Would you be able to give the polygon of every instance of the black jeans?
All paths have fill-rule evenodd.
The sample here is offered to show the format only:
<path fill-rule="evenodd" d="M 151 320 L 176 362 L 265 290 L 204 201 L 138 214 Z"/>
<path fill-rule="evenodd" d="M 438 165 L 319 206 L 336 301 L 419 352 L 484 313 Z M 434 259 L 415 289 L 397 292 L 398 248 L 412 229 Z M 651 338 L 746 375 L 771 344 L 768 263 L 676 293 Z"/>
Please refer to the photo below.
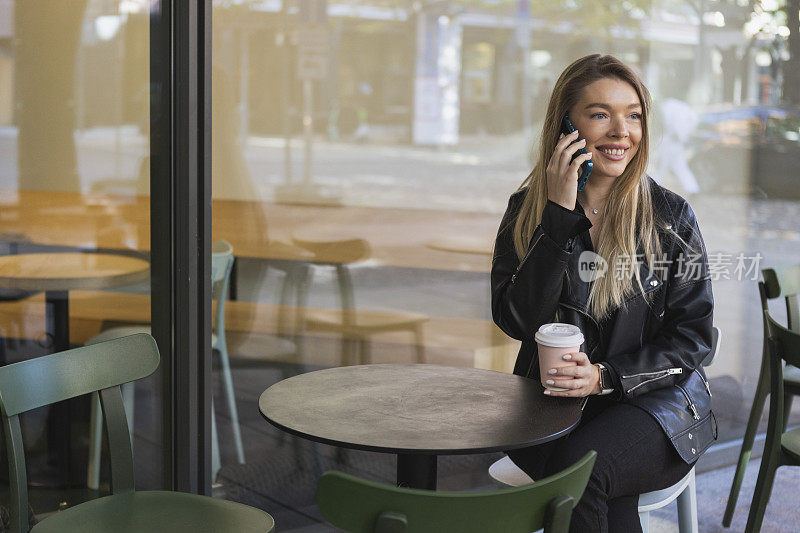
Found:
<path fill-rule="evenodd" d="M 638 516 L 638 498 L 640 494 L 669 487 L 684 477 L 693 467 L 682 460 L 656 421 L 646 412 L 632 405 L 619 403 L 601 396 L 594 396 L 589 399 L 578 427 L 566 436 L 542 445 L 508 452 L 509 458 L 535 480 L 557 473 L 575 463 L 591 450 L 597 451 L 597 458 L 585 492 L 573 511 L 570 532 L 578 533 L 593 532 L 642 532 Z"/>

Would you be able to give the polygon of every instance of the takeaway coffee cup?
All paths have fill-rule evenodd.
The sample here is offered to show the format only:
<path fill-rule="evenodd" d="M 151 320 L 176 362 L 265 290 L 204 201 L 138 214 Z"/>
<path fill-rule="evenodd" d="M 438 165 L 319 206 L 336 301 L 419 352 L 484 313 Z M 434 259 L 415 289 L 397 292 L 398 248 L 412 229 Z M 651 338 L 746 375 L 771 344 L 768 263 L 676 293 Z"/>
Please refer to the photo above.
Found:
<path fill-rule="evenodd" d="M 568 389 L 546 385 L 546 381 L 550 375 L 548 369 L 567 367 L 577 364 L 571 361 L 566 361 L 562 358 L 563 354 L 578 352 L 584 341 L 584 337 L 579 327 L 571 324 L 561 323 L 549 323 L 541 326 L 535 335 L 535 339 L 538 345 L 538 352 L 541 382 L 543 386 L 554 391 L 563 391 Z"/>

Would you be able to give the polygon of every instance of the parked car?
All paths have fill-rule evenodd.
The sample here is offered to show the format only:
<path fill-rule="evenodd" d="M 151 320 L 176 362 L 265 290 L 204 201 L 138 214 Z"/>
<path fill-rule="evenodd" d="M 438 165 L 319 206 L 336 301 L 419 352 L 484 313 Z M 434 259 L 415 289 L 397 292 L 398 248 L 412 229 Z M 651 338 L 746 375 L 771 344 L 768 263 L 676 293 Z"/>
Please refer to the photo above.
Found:
<path fill-rule="evenodd" d="M 701 113 L 700 123 L 693 133 L 691 144 L 698 147 L 688 163 L 695 174 L 703 190 L 732 194 L 752 194 L 762 197 L 800 200 L 800 108 L 769 106 L 762 106 Z"/>

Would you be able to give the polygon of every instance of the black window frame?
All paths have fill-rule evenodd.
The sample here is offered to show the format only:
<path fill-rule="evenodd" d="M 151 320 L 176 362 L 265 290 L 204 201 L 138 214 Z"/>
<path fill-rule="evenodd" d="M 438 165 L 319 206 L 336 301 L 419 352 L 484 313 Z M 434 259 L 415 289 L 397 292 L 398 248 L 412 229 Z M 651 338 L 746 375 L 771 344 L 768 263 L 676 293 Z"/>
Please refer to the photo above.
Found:
<path fill-rule="evenodd" d="M 211 495 L 210 437 L 211 415 L 211 107 L 211 0 L 156 0 L 151 4 L 150 17 L 151 134 L 151 247 L 152 269 L 151 306 L 152 330 L 161 354 L 163 485 L 165 489 Z"/>

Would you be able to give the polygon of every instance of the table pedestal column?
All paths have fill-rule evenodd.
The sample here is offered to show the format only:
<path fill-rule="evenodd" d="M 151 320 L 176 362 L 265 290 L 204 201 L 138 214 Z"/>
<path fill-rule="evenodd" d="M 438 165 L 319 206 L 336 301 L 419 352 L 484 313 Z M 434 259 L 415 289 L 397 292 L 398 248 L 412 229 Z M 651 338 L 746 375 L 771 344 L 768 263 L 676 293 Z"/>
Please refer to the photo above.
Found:
<path fill-rule="evenodd" d="M 46 333 L 51 344 L 53 353 L 69 349 L 69 316 L 68 291 L 46 291 Z"/>
<path fill-rule="evenodd" d="M 71 460 L 71 424 L 72 412 L 70 400 L 52 405 L 48 414 L 48 462 L 60 469 L 61 487 L 77 486 L 80 482 L 76 477 L 76 473 L 72 467 Z M 53 353 L 69 350 L 69 308 L 67 291 L 46 291 L 46 332 Z"/>
<path fill-rule="evenodd" d="M 401 487 L 432 490 L 436 490 L 437 484 L 437 455 L 409 454 L 398 454 L 397 459 L 397 485 Z"/>

